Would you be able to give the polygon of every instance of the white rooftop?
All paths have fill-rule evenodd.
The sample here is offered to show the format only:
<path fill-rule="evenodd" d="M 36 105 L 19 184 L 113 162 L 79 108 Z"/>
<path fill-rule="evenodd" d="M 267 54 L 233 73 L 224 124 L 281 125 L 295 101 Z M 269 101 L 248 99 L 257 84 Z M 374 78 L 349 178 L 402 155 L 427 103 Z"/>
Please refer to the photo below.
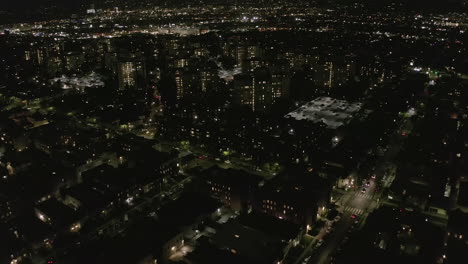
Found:
<path fill-rule="evenodd" d="M 297 120 L 303 120 L 310 121 L 316 123 L 322 122 L 327 125 L 328 128 L 335 129 L 350 122 L 352 119 L 354 114 L 360 110 L 362 106 L 362 103 L 350 103 L 344 100 L 340 100 L 329 97 L 319 97 L 303 105 L 299 108 L 285 116 L 287 118 L 293 118 Z"/>
<path fill-rule="evenodd" d="M 60 83 L 63 90 L 64 89 L 78 89 L 86 87 L 100 87 L 105 85 L 102 76 L 96 73 L 93 72 L 85 76 L 66 76 L 64 75 L 60 77 L 49 80 L 53 83 Z"/>

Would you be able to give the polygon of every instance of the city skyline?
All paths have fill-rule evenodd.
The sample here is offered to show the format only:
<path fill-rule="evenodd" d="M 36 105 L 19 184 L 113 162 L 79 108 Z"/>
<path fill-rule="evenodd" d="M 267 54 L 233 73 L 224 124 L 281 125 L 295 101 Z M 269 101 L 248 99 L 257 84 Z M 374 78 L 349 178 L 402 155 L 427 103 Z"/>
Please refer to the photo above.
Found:
<path fill-rule="evenodd" d="M 0 264 L 79 264 L 83 263 L 154 264 L 210 263 L 275 264 L 410 263 L 433 264 L 464 264 L 468 255 L 468 20 L 466 1 L 290 1 L 218 0 L 150 1 L 33 1 L 21 0 L 0 9 L 0 227 Z"/>

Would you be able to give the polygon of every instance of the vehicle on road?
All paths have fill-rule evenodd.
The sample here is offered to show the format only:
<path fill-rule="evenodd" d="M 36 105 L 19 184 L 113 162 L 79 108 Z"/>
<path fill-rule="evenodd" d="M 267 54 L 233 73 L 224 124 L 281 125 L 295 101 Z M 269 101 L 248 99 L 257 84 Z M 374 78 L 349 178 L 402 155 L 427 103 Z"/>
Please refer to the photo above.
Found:
<path fill-rule="evenodd" d="M 367 181 L 366 186 L 369 187 L 371 183 L 369 182 L 371 181 Z"/>
<path fill-rule="evenodd" d="M 364 193 L 366 192 L 366 189 L 364 187 L 361 192 Z"/>
<path fill-rule="evenodd" d="M 316 248 L 320 247 L 323 243 L 323 240 L 319 240 L 315 246 Z"/>

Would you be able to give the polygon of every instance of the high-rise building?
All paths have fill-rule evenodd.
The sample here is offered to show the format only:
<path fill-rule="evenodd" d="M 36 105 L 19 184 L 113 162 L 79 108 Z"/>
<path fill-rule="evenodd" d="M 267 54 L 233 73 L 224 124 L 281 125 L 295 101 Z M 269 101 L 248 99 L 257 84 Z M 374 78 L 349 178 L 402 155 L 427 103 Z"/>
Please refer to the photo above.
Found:
<path fill-rule="evenodd" d="M 37 64 L 39 65 L 43 65 L 45 62 L 46 58 L 48 58 L 49 54 L 48 49 L 44 48 L 40 48 L 38 49 L 37 50 Z"/>
<path fill-rule="evenodd" d="M 282 97 L 289 96 L 290 81 L 290 77 L 286 72 L 279 70 L 274 69 L 272 70 L 271 79 L 271 83 L 273 94 L 274 101 Z"/>
<path fill-rule="evenodd" d="M 118 77 L 118 90 L 126 90 L 130 89 L 139 90 L 146 90 L 146 74 L 145 65 L 144 61 L 138 60 L 125 60 L 118 63 L 117 71 Z"/>
<path fill-rule="evenodd" d="M 264 111 L 269 107 L 279 98 L 286 95 L 288 93 L 289 83 L 289 77 L 284 72 L 274 72 L 273 75 L 267 67 L 259 67 L 254 72 L 247 75 L 239 75 L 234 78 L 234 86 L 238 94 L 239 98 L 238 102 L 242 105 L 247 105 L 253 111 Z"/>
<path fill-rule="evenodd" d="M 210 88 L 214 86 L 214 82 L 216 79 L 216 72 L 212 70 L 208 69 L 203 69 L 205 70 L 200 71 L 201 90 L 203 92 L 206 92 L 211 89 Z"/>
<path fill-rule="evenodd" d="M 183 97 L 184 93 L 184 86 L 183 71 L 179 69 L 175 71 L 175 77 L 174 75 L 176 85 L 177 93 L 177 99 L 179 99 Z"/>
<path fill-rule="evenodd" d="M 192 71 L 185 69 L 177 69 L 174 74 L 174 78 L 176 86 L 177 92 L 177 99 L 180 99 L 188 95 L 195 95 L 199 94 L 200 90 L 203 89 L 202 84 L 207 84 L 207 82 L 202 82 L 201 78 L 204 76 L 200 72 Z M 207 78 L 205 81 L 209 81 Z"/>
<path fill-rule="evenodd" d="M 81 66 L 85 63 L 85 59 L 83 54 L 81 53 L 73 52 L 69 52 L 64 58 L 65 67 L 67 71 L 71 71 L 75 72 L 80 71 Z"/>
<path fill-rule="evenodd" d="M 247 55 L 247 53 L 245 47 L 241 46 L 237 46 L 235 51 L 235 55 L 234 57 L 236 61 L 236 66 L 242 68 L 243 70 L 245 66 L 245 62 Z"/>
<path fill-rule="evenodd" d="M 242 105 L 246 105 L 253 110 L 255 109 L 255 93 L 253 83 L 253 78 L 249 75 L 237 75 L 234 79 L 234 87 L 237 92 L 237 94 L 239 99 L 239 103 Z"/>
<path fill-rule="evenodd" d="M 252 110 L 257 111 L 263 111 L 272 104 L 274 100 L 273 101 L 275 91 L 273 91 L 271 74 L 268 69 L 264 68 L 259 68 L 254 72 L 253 77 L 254 101 L 253 105 Z"/>
<path fill-rule="evenodd" d="M 61 58 L 57 56 L 56 56 L 49 58 L 47 65 L 47 73 L 51 76 L 55 76 L 62 72 L 63 64 Z"/>
<path fill-rule="evenodd" d="M 351 80 L 355 77 L 355 65 L 354 61 L 350 58 L 345 58 L 344 60 L 340 59 L 331 59 L 317 65 L 315 75 L 315 84 L 320 87 L 332 88 L 344 85 L 347 82 Z"/>
<path fill-rule="evenodd" d="M 126 62 L 122 63 L 119 63 L 119 89 L 122 90 L 126 89 L 128 87 L 133 87 L 136 83 L 136 76 L 133 62 Z"/>

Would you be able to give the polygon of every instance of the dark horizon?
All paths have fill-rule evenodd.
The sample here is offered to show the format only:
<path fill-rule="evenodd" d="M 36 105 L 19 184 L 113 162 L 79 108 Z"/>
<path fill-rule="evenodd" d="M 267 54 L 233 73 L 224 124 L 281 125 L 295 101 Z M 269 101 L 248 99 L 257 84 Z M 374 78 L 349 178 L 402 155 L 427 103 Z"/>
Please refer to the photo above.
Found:
<path fill-rule="evenodd" d="M 0 95 L 0 264 L 339 264 L 400 264 L 459 264 L 468 254 L 468 26 L 467 1 L 359 0 L 179 0 L 88 0 L 18 0 L 0 8 Z"/>
<path fill-rule="evenodd" d="M 228 0 L 199 0 L 194 2 L 190 0 L 173 1 L 171 0 L 133 0 L 129 2 L 125 0 L 114 0 L 110 1 L 100 0 L 78 0 L 74 1 L 66 0 L 19 0 L 15 1 L 9 1 L 7 5 L 0 6 L 0 25 L 21 22 L 40 21 L 58 18 L 68 18 L 73 15 L 82 15 L 91 4 L 95 4 L 96 8 L 100 9 L 102 8 L 107 9 L 116 6 L 122 7 L 129 3 L 128 9 L 132 9 L 138 7 L 140 3 L 144 3 L 148 6 L 155 4 L 159 6 L 177 7 L 178 6 L 201 6 L 205 4 L 213 4 L 225 6 L 231 6 L 236 3 L 241 4 L 257 5 L 260 6 L 271 1 L 269 0 L 256 1 L 250 0 L 238 0 L 235 2 Z M 290 4 L 310 5 L 320 7 L 325 7 L 332 8 L 339 4 L 351 5 L 355 3 L 363 4 L 365 8 L 376 11 L 389 6 L 392 3 L 398 3 L 395 7 L 403 10 L 432 13 L 442 13 L 450 11 L 457 11 L 468 10 L 468 0 L 448 0 L 444 1 L 436 0 L 384 0 L 380 1 L 368 0 L 306 0 L 294 1 L 290 0 Z"/>

